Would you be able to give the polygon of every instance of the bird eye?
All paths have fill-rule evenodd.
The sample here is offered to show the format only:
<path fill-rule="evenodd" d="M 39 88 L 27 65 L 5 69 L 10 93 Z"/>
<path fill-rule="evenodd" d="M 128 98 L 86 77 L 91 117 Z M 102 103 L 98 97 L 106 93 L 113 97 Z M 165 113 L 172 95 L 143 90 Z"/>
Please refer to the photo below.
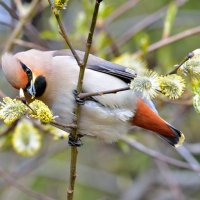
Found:
<path fill-rule="evenodd" d="M 21 64 L 21 66 L 24 71 L 27 75 L 28 77 L 32 77 L 32 72 L 31 71 L 24 63 L 20 62 Z"/>
<path fill-rule="evenodd" d="M 28 76 L 31 75 L 32 72 L 31 71 L 29 68 L 26 68 L 25 71 Z"/>
<path fill-rule="evenodd" d="M 27 75 L 28 81 L 28 85 L 29 85 L 31 81 L 33 76 L 32 77 L 32 72 L 24 63 L 20 62 L 21 66 L 23 70 Z"/>

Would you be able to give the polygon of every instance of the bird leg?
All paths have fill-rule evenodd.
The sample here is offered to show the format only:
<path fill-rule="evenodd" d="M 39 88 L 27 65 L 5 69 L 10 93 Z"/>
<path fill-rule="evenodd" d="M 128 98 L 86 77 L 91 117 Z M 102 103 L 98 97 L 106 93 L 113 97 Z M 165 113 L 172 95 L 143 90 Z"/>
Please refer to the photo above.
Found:
<path fill-rule="evenodd" d="M 70 133 L 69 137 L 68 142 L 69 145 L 74 147 L 78 147 L 82 146 L 82 142 L 79 135 L 78 135 L 76 140 Z"/>
<path fill-rule="evenodd" d="M 77 92 L 77 90 L 74 90 L 73 93 L 77 104 L 84 105 L 85 101 L 85 100 L 80 98 Z"/>

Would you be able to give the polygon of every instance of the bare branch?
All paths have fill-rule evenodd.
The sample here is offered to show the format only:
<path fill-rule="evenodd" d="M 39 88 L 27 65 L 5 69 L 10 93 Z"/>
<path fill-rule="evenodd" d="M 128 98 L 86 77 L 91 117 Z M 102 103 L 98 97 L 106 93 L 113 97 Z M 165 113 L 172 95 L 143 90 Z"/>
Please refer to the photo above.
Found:
<path fill-rule="evenodd" d="M 2 169 L 0 167 L 0 177 L 4 179 L 4 181 L 5 181 L 20 191 L 24 193 L 28 196 L 38 200 L 56 200 L 52 198 L 37 192 L 33 191 L 16 181 L 15 178 L 14 178 L 7 173 Z"/>
<path fill-rule="evenodd" d="M 30 19 L 36 10 L 36 6 L 37 7 L 39 2 L 41 1 L 39 0 L 33 0 L 28 11 L 25 15 L 20 17 L 19 21 L 16 26 L 7 42 L 5 45 L 5 47 L 3 51 L 3 53 L 4 53 L 11 50 L 13 48 L 14 44 L 14 40 L 19 37 L 21 33 L 23 30 L 23 29 Z"/>
<path fill-rule="evenodd" d="M 158 170 L 159 168 L 161 174 L 166 181 L 167 185 L 169 188 L 174 200 L 176 200 L 185 199 L 182 191 L 179 184 L 178 183 L 176 179 L 173 175 L 171 169 L 170 171 L 170 167 L 167 164 L 167 163 L 162 162 L 158 160 L 155 160 L 155 162 L 158 167 Z"/>
<path fill-rule="evenodd" d="M 84 73 L 87 63 L 89 55 L 93 37 L 94 31 L 96 24 L 97 17 L 99 9 L 99 6 L 102 0 L 96 0 L 92 21 L 87 41 L 85 53 L 84 57 L 82 62 L 79 57 L 75 50 L 73 48 L 71 42 L 70 42 L 60 18 L 59 12 L 54 6 L 50 0 L 48 0 L 49 3 L 51 7 L 52 11 L 55 16 L 60 29 L 60 32 L 66 43 L 69 47 L 80 68 L 79 79 L 78 78 L 77 90 L 77 94 L 80 94 L 82 90 L 83 81 Z M 71 148 L 71 154 L 70 175 L 70 184 L 67 193 L 68 200 L 72 200 L 73 198 L 75 181 L 76 177 L 76 170 L 77 156 L 78 152 L 77 147 L 73 146 Z M 74 122 L 75 125 L 78 125 L 79 119 L 80 117 L 81 105 L 77 104 L 77 105 L 74 112 L 75 113 Z M 72 129 L 72 140 L 77 141 L 78 137 L 78 127 Z"/>
<path fill-rule="evenodd" d="M 77 87 L 77 94 L 79 95 L 82 91 L 83 82 L 84 74 L 88 59 L 92 43 L 93 36 L 98 14 L 100 4 L 102 0 L 96 0 L 95 6 L 94 10 L 91 24 L 90 29 L 87 40 L 85 54 L 83 59 L 83 63 L 82 65 L 78 65 L 80 66 L 80 70 L 79 75 Z M 77 147 L 73 146 L 71 148 L 71 154 L 70 173 L 70 184 L 68 188 L 67 193 L 68 200 L 72 200 L 73 198 L 75 181 L 76 179 L 76 170 L 77 158 L 78 152 Z M 75 109 L 75 110 L 74 124 L 78 124 L 76 125 L 78 126 L 79 122 L 80 119 L 81 105 L 79 104 L 78 103 Z M 78 128 L 77 126 L 77 128 L 72 130 L 72 140 L 77 141 L 78 137 Z"/>
<path fill-rule="evenodd" d="M 28 48 L 32 49 L 33 48 L 42 50 L 46 50 L 48 49 L 44 47 L 39 45 L 32 42 L 28 42 L 23 40 L 17 39 L 16 38 L 13 42 L 14 44 Z"/>
<path fill-rule="evenodd" d="M 56 122 L 50 122 L 50 124 L 56 127 L 63 129 L 75 129 L 77 126 L 74 124 L 65 124 L 59 123 L 55 121 Z"/>
<path fill-rule="evenodd" d="M 109 26 L 108 25 L 117 18 L 124 14 L 125 13 L 133 7 L 136 6 L 139 1 L 140 0 L 129 0 L 125 2 L 121 5 L 108 16 L 105 22 L 105 26 Z"/>
<path fill-rule="evenodd" d="M 102 91 L 91 93 L 81 93 L 77 96 L 81 99 L 85 99 L 93 96 L 101 96 L 106 94 L 117 93 L 123 91 L 130 90 L 130 88 L 128 85 L 127 87 L 116 89 L 104 91 Z"/>
<path fill-rule="evenodd" d="M 16 121 L 13 123 L 12 122 L 12 126 L 11 124 L 7 129 L 2 132 L 0 132 L 0 138 L 6 135 L 12 131 L 16 126 L 18 122 L 18 120 Z"/>
<path fill-rule="evenodd" d="M 121 136 L 120 139 L 127 144 L 132 147 L 154 158 L 167 163 L 178 167 L 183 168 L 189 169 L 199 173 L 200 172 L 200 168 L 197 166 L 192 165 L 192 166 L 186 163 L 173 158 L 171 158 L 163 154 L 149 148 L 140 143 L 135 140 L 134 140 L 129 137 L 125 136 Z"/>
<path fill-rule="evenodd" d="M 82 66 L 82 64 L 81 60 L 76 52 L 73 47 L 69 39 L 63 24 L 60 18 L 59 12 L 58 11 L 54 6 L 51 1 L 52 0 L 48 0 L 49 4 L 51 7 L 53 13 L 56 19 L 60 29 L 60 33 L 63 38 L 70 49 L 79 66 Z"/>
<path fill-rule="evenodd" d="M 10 8 L 7 4 L 4 3 L 6 2 L 0 1 L 0 5 L 9 13 L 12 18 L 13 16 L 13 18 L 18 20 L 19 19 L 18 15 L 14 12 L 14 10 Z"/>
<path fill-rule="evenodd" d="M 118 46 L 120 46 L 127 42 L 129 40 L 137 33 L 147 27 L 154 23 L 160 19 L 167 14 L 166 13 L 168 6 L 166 6 L 162 8 L 154 13 L 150 15 L 149 15 L 141 21 L 139 22 L 122 35 L 118 40 Z M 187 0 L 176 0 L 177 7 L 178 6 L 182 6 L 183 4 L 187 2 Z"/>
<path fill-rule="evenodd" d="M 183 39 L 187 37 L 194 36 L 192 35 L 200 34 L 200 26 L 198 26 L 193 28 L 192 28 L 185 31 L 172 36 L 165 39 L 163 39 L 149 46 L 147 50 L 148 54 L 150 52 L 152 52 L 163 47 L 175 42 Z M 134 53 L 134 55 L 141 56 L 143 53 L 141 51 L 137 51 L 139 52 Z"/>
<path fill-rule="evenodd" d="M 14 26 L 8 23 L 1 21 L 0 20 L 0 25 L 6 26 L 10 28 L 13 28 Z"/>
<path fill-rule="evenodd" d="M 36 41 L 42 45 L 37 45 L 34 43 L 36 45 L 32 46 L 26 44 L 24 40 L 24 46 L 28 47 L 29 48 L 35 48 L 43 50 L 45 50 L 48 48 L 44 48 L 47 46 L 46 42 L 43 41 L 39 36 L 38 32 L 34 26 L 30 23 L 28 23 L 24 25 L 25 30 L 24 35 L 25 33 L 26 37 L 32 40 Z M 1 0 L 0 3 L 5 10 L 7 10 L 7 11 L 13 19 L 20 20 L 19 16 L 17 14 L 14 9 L 12 9 L 3 2 Z M 1 24 L 5 26 L 9 26 L 8 27 L 13 29 L 14 27 L 13 25 L 0 21 L 0 25 Z M 18 43 L 18 42 L 17 38 L 14 42 L 14 44 L 22 45 L 22 42 Z M 14 5 L 14 2 L 13 3 Z"/>

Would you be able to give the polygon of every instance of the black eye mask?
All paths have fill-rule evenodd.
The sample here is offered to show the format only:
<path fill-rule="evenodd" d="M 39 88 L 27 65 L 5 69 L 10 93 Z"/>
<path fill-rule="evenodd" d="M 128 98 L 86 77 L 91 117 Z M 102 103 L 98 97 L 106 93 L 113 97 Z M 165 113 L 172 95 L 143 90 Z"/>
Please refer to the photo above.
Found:
<path fill-rule="evenodd" d="M 33 80 L 33 76 L 32 72 L 24 63 L 20 62 L 21 65 L 23 70 L 27 75 L 28 80 L 28 84 L 26 86 L 25 90 L 28 91 L 31 89 L 29 88 L 33 86 L 34 94 L 35 97 L 40 97 L 45 91 L 46 87 L 47 83 L 46 85 L 46 80 L 44 76 L 38 76 L 35 80 L 35 81 L 32 86 L 31 83 Z"/>
<path fill-rule="evenodd" d="M 27 93 L 30 87 L 31 89 L 31 82 L 33 78 L 33 76 L 32 72 L 24 63 L 20 62 L 21 66 L 23 70 L 26 74 L 28 79 L 28 82 L 26 86 L 25 91 L 27 91 Z"/>
<path fill-rule="evenodd" d="M 21 66 L 23 70 L 27 75 L 28 79 L 28 83 L 29 85 L 33 77 L 32 72 L 24 63 L 20 62 Z"/>

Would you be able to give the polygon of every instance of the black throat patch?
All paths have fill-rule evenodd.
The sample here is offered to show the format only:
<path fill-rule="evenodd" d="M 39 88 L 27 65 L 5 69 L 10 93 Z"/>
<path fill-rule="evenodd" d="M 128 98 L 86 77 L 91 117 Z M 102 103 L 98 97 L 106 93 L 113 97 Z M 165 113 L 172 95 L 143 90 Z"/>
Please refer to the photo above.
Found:
<path fill-rule="evenodd" d="M 45 77 L 40 75 L 41 76 L 38 76 L 35 80 L 34 85 L 36 93 L 35 97 L 39 97 L 43 95 L 45 91 L 47 84 Z"/>

